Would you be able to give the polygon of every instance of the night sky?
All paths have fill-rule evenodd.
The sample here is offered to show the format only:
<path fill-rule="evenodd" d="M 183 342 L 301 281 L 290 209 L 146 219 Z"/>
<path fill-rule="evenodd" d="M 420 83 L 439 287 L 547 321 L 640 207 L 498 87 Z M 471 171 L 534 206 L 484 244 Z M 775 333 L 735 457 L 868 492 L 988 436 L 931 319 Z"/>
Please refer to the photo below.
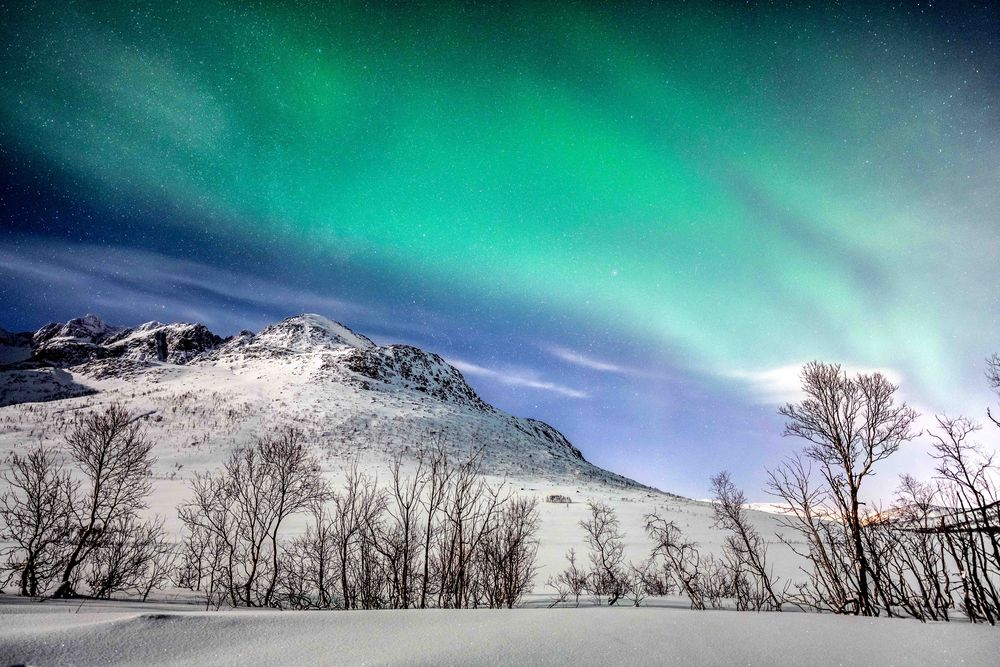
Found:
<path fill-rule="evenodd" d="M 982 360 L 1000 345 L 1000 3 L 935 3 L 523 3 L 500 8 L 471 3 L 218 3 L 203 1 L 165 3 L 0 3 L 0 327 L 23 331 L 92 311 L 115 324 L 182 320 L 203 322 L 223 336 L 302 312 L 322 313 L 382 342 L 408 342 L 440 353 L 460 368 L 483 397 L 504 410 L 552 422 L 599 465 L 685 495 L 704 497 L 709 475 L 726 466 L 757 500 L 765 468 L 797 446 L 782 436 L 775 405 L 794 395 L 798 366 L 812 358 L 889 373 L 919 410 L 982 417 L 989 399 Z M 912 450 L 896 466 L 930 470 Z M 894 486 L 889 470 L 878 483 Z"/>

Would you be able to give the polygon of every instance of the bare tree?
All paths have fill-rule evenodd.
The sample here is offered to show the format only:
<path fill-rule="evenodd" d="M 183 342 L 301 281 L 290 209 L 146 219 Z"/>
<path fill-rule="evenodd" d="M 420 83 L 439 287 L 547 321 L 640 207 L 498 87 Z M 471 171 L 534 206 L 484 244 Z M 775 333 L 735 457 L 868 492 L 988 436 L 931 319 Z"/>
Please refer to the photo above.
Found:
<path fill-rule="evenodd" d="M 536 572 L 535 562 L 538 548 L 537 532 L 539 523 L 536 498 L 516 498 L 505 504 L 501 512 L 494 516 L 496 524 L 487 530 L 475 557 L 479 583 L 488 606 L 492 608 L 512 608 L 530 588 Z"/>
<path fill-rule="evenodd" d="M 422 528 L 419 518 L 421 499 L 428 482 L 428 476 L 423 459 L 419 460 L 416 468 L 411 476 L 404 476 L 402 457 L 398 454 L 393 461 L 391 469 L 392 484 L 389 490 L 387 509 L 389 527 L 377 542 L 385 547 L 382 552 L 389 565 L 392 606 L 405 609 L 414 605 Z"/>
<path fill-rule="evenodd" d="M 874 571 L 878 594 L 888 615 L 908 615 L 921 620 L 949 620 L 948 610 L 954 605 L 951 596 L 951 580 L 940 535 L 934 533 L 937 489 L 907 476 L 902 477 L 895 505 L 870 517 L 866 523 L 864 535 Z"/>
<path fill-rule="evenodd" d="M 613 606 L 628 593 L 628 574 L 625 567 L 623 534 L 620 529 L 617 515 L 611 506 L 601 502 L 588 501 L 589 517 L 579 523 L 585 532 L 585 539 L 589 549 L 588 555 L 591 565 L 589 589 L 597 598 L 606 597 L 608 606 Z"/>
<path fill-rule="evenodd" d="M 302 433 L 297 429 L 290 427 L 281 430 L 266 438 L 258 440 L 257 445 L 265 470 L 265 477 L 269 482 L 264 490 L 267 494 L 266 510 L 270 514 L 267 531 L 271 546 L 271 577 L 264 594 L 263 606 L 271 606 L 280 571 L 278 537 L 281 526 L 289 516 L 304 511 L 317 502 L 323 502 L 330 494 L 320 474 L 319 464 L 309 452 Z"/>
<path fill-rule="evenodd" d="M 238 606 L 240 585 L 236 569 L 246 558 L 247 547 L 245 543 L 246 531 L 241 524 L 248 520 L 244 508 L 231 501 L 229 474 L 225 471 L 219 474 L 196 473 L 190 482 L 192 497 L 178 508 L 178 515 L 185 528 L 183 562 L 181 570 L 183 575 L 182 584 L 206 592 L 206 608 L 214 600 L 221 604 L 221 598 L 228 598 L 232 606 Z M 230 470 L 241 465 L 239 453 L 233 452 L 225 467 Z"/>
<path fill-rule="evenodd" d="M 8 570 L 16 576 L 20 596 L 36 596 L 45 591 L 64 566 L 67 542 L 73 533 L 73 509 L 78 485 L 72 481 L 55 451 L 40 445 L 23 456 L 13 452 L 8 459 L 9 471 L 0 475 L 9 487 L 0 497 L 0 519 L 3 523 L 0 532 L 0 543 L 13 544 L 6 552 Z"/>
<path fill-rule="evenodd" d="M 77 421 L 66 436 L 67 445 L 72 459 L 77 465 L 83 477 L 82 493 L 73 511 L 74 532 L 59 586 L 55 593 L 56 597 L 68 597 L 76 594 L 75 585 L 77 570 L 95 548 L 101 545 L 107 528 L 128 520 L 146 507 L 146 499 L 151 489 L 150 477 L 153 463 L 151 453 L 152 443 L 147 438 L 138 417 L 119 404 L 113 404 L 103 411 L 90 414 Z"/>
<path fill-rule="evenodd" d="M 422 499 L 425 515 L 422 550 L 423 554 L 422 565 L 420 599 L 419 608 L 426 608 L 432 589 L 431 569 L 432 563 L 431 551 L 436 535 L 436 523 L 438 516 L 447 498 L 452 472 L 442 441 L 439 439 L 434 447 L 420 454 L 421 465 L 426 467 L 426 493 Z"/>
<path fill-rule="evenodd" d="M 850 533 L 852 557 L 858 568 L 857 613 L 868 616 L 878 614 L 878 609 L 871 591 L 870 580 L 873 575 L 864 544 L 860 493 L 864 480 L 873 473 L 876 465 L 897 451 L 901 445 L 919 435 L 913 429 L 918 414 L 904 403 L 896 404 L 897 387 L 879 373 L 859 374 L 851 379 L 838 365 L 810 362 L 802 370 L 802 388 L 807 397 L 798 403 L 785 405 L 779 412 L 788 419 L 784 434 L 807 440 L 805 455 L 820 464 L 820 471 L 829 487 L 830 495 Z"/>
<path fill-rule="evenodd" d="M 348 469 L 344 489 L 333 494 L 333 535 L 340 581 L 340 591 L 343 609 L 363 609 L 372 607 L 378 596 L 372 576 L 375 555 L 370 539 L 371 527 L 377 524 L 385 509 L 385 495 L 374 480 L 360 472 L 356 462 Z"/>
<path fill-rule="evenodd" d="M 172 546 L 167 539 L 162 519 L 145 522 L 134 516 L 124 516 L 106 531 L 106 536 L 91 554 L 85 580 L 92 596 L 99 598 L 107 598 L 117 592 L 130 592 L 140 595 L 144 602 L 152 590 L 168 580 L 173 559 Z"/>
<path fill-rule="evenodd" d="M 547 585 L 556 591 L 556 597 L 549 606 L 553 607 L 567 601 L 571 596 L 574 602 L 574 606 L 578 607 L 581 595 L 586 591 L 589 577 L 588 572 L 577 565 L 575 550 L 571 548 L 566 555 L 568 566 L 554 577 L 549 578 Z"/>
<path fill-rule="evenodd" d="M 701 559 L 695 544 L 685 539 L 677 524 L 650 513 L 646 518 L 646 532 L 654 544 L 652 552 L 653 558 L 662 558 L 671 577 L 675 579 L 679 589 L 689 598 L 692 609 L 703 610 L 706 602 L 701 570 Z"/>
<path fill-rule="evenodd" d="M 749 578 L 747 589 L 741 599 L 747 602 L 750 608 L 781 611 L 782 602 L 775 590 L 773 574 L 766 565 L 767 546 L 750 520 L 745 506 L 747 502 L 742 491 L 732 482 L 730 474 L 725 470 L 711 478 L 714 505 L 715 525 L 729 532 L 724 541 L 724 550 L 732 562 L 732 567 L 737 577 L 745 575 Z"/>
<path fill-rule="evenodd" d="M 377 479 L 361 473 L 356 461 L 347 469 L 344 486 L 329 494 L 315 477 L 319 470 L 302 450 L 296 436 L 259 440 L 254 446 L 235 451 L 219 473 L 196 474 L 191 483 L 192 497 L 178 509 L 185 531 L 178 580 L 188 587 L 206 592 L 206 607 L 226 599 L 234 606 L 362 609 L 432 607 L 515 606 L 533 582 L 537 549 L 537 500 L 511 497 L 505 483 L 490 485 L 480 471 L 478 454 L 453 467 L 441 446 L 419 460 L 412 475 L 405 475 L 401 457 L 394 460 L 390 488 L 379 487 Z M 307 510 L 313 519 L 304 534 L 290 540 L 278 536 L 283 518 Z"/>
<path fill-rule="evenodd" d="M 797 541 L 778 536 L 791 550 L 810 564 L 810 569 L 801 568 L 808 580 L 796 586 L 797 591 L 789 600 L 800 607 L 826 610 L 841 614 L 853 610 L 856 569 L 850 556 L 849 536 L 843 523 L 832 519 L 828 491 L 816 484 L 811 471 L 811 466 L 796 454 L 778 468 L 769 471 L 768 492 L 782 500 L 784 514 L 780 522 L 782 526 L 796 532 L 807 545 L 803 552 Z"/>
<path fill-rule="evenodd" d="M 438 591 L 437 605 L 442 608 L 460 608 L 472 606 L 480 592 L 476 585 L 475 559 L 484 540 L 496 526 L 497 516 L 510 497 L 504 484 L 495 487 L 488 484 L 481 474 L 482 451 L 478 451 L 456 466 L 450 478 L 445 502 L 442 508 L 443 520 L 438 529 L 436 568 Z"/>
<path fill-rule="evenodd" d="M 193 497 L 178 508 L 179 515 L 187 530 L 189 545 L 202 547 L 213 563 L 211 578 L 213 586 L 222 584 L 233 606 L 272 606 L 281 566 L 279 536 L 283 524 L 289 516 L 308 510 L 315 502 L 324 500 L 329 495 L 317 463 L 308 450 L 301 433 L 294 429 L 283 429 L 270 436 L 260 438 L 251 446 L 235 450 L 218 473 L 197 473 L 191 481 Z M 191 570 L 193 565 L 188 563 L 184 569 Z"/>
<path fill-rule="evenodd" d="M 965 418 L 937 417 L 939 429 L 931 433 L 937 474 L 944 486 L 945 503 L 950 509 L 949 515 L 941 518 L 940 531 L 960 571 L 967 613 L 973 621 L 981 619 L 995 624 L 1000 618 L 1000 501 L 996 480 L 998 469 L 992 456 L 970 438 L 980 429 L 979 425 Z"/>

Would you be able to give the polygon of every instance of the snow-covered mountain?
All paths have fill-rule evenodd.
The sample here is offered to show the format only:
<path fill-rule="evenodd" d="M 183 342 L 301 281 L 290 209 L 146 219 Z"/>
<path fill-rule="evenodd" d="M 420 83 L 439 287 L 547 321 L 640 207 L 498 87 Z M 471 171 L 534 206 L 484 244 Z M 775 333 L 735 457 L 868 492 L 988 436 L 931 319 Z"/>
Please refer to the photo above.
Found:
<path fill-rule="evenodd" d="M 484 402 L 456 368 L 437 355 L 409 345 L 380 346 L 343 325 L 314 314 L 294 316 L 255 333 L 246 330 L 224 340 L 200 324 L 151 322 L 132 328 L 110 326 L 94 315 L 45 326 L 33 334 L 0 334 L 0 442 L 3 447 L 20 438 L 54 439 L 77 410 L 123 400 L 137 412 L 149 413 L 150 434 L 157 442 L 158 474 L 170 477 L 221 459 L 231 448 L 276 427 L 292 423 L 305 432 L 318 449 L 332 458 L 370 457 L 386 459 L 398 452 L 410 454 L 440 442 L 460 455 L 481 447 L 486 470 L 492 474 L 595 482 L 614 486 L 640 488 L 637 483 L 591 465 L 558 430 L 538 420 L 512 416 Z"/>
<path fill-rule="evenodd" d="M 318 315 L 299 315 L 254 332 L 243 331 L 224 340 L 199 324 L 150 322 L 133 328 L 112 327 L 93 315 L 47 326 L 34 333 L 0 333 L 0 456 L 40 443 L 62 448 L 65 430 L 79 414 L 118 400 L 144 416 L 156 459 L 150 510 L 165 518 L 168 530 L 179 531 L 176 508 L 190 493 L 188 483 L 194 472 L 216 469 L 234 448 L 288 424 L 302 429 L 332 484 L 342 483 L 345 469 L 356 461 L 361 470 L 385 482 L 388 461 L 399 452 L 412 460 L 426 446 L 444 445 L 458 460 L 476 448 L 482 448 L 484 473 L 505 478 L 515 492 L 539 499 L 541 542 L 536 590 L 543 592 L 547 578 L 564 568 L 566 551 L 587 552 L 579 522 L 588 517 L 587 500 L 612 504 L 620 518 L 628 558 L 638 563 L 649 555 L 650 544 L 645 534 L 645 517 L 652 512 L 673 521 L 707 553 L 721 553 L 724 534 L 715 527 L 713 504 L 690 500 L 652 489 L 593 465 L 556 429 L 542 421 L 513 416 L 484 402 L 459 371 L 437 355 L 408 345 L 379 345 L 344 326 Z M 787 547 L 772 543 L 770 552 L 779 573 L 797 573 L 798 561 Z M 753 512 L 757 526 L 765 536 L 780 531 L 779 516 Z M 573 499 L 571 504 L 544 502 L 550 495 Z"/>

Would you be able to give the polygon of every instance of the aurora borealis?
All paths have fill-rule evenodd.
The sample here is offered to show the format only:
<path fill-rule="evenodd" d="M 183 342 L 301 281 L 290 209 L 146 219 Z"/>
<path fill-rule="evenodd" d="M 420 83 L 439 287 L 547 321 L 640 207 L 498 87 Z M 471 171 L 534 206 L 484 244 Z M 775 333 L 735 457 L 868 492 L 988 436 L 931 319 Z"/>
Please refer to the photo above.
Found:
<path fill-rule="evenodd" d="M 774 410 L 800 363 L 815 358 L 892 372 L 920 408 L 981 416 L 988 399 L 981 360 L 1000 346 L 1000 11 L 994 3 L 684 3 L 525 3 L 501 7 L 485 3 L 17 3 L 0 8 L 0 158 L 3 162 L 0 327 L 24 330 L 91 311 L 127 325 L 146 319 L 198 319 L 224 335 L 301 311 L 320 311 L 382 341 L 411 341 L 457 362 L 484 397 L 508 411 L 543 418 L 565 432 L 595 463 L 686 495 L 703 496 L 708 475 L 725 465 L 749 488 L 759 488 L 763 468 L 789 449 Z"/>

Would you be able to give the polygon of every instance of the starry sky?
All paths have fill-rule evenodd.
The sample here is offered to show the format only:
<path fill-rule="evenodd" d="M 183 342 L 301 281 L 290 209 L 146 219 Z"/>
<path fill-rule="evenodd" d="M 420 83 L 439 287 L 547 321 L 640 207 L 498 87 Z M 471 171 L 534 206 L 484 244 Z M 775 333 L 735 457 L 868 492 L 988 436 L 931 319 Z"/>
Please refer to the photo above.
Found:
<path fill-rule="evenodd" d="M 0 327 L 23 331 L 92 311 L 113 322 L 201 321 L 223 335 L 305 311 L 322 313 L 382 342 L 407 342 L 442 353 L 492 404 L 555 424 L 597 464 L 671 491 L 702 498 L 709 475 L 726 466 L 756 499 L 768 466 L 797 446 L 782 436 L 776 405 L 795 396 L 797 368 L 813 358 L 887 372 L 921 411 L 982 416 L 989 401 L 983 359 L 1000 348 L 1000 11 L 991 2 L 465 3 L 19 2 L 0 4 Z M 898 466 L 918 465 L 915 455 L 902 453 Z"/>

